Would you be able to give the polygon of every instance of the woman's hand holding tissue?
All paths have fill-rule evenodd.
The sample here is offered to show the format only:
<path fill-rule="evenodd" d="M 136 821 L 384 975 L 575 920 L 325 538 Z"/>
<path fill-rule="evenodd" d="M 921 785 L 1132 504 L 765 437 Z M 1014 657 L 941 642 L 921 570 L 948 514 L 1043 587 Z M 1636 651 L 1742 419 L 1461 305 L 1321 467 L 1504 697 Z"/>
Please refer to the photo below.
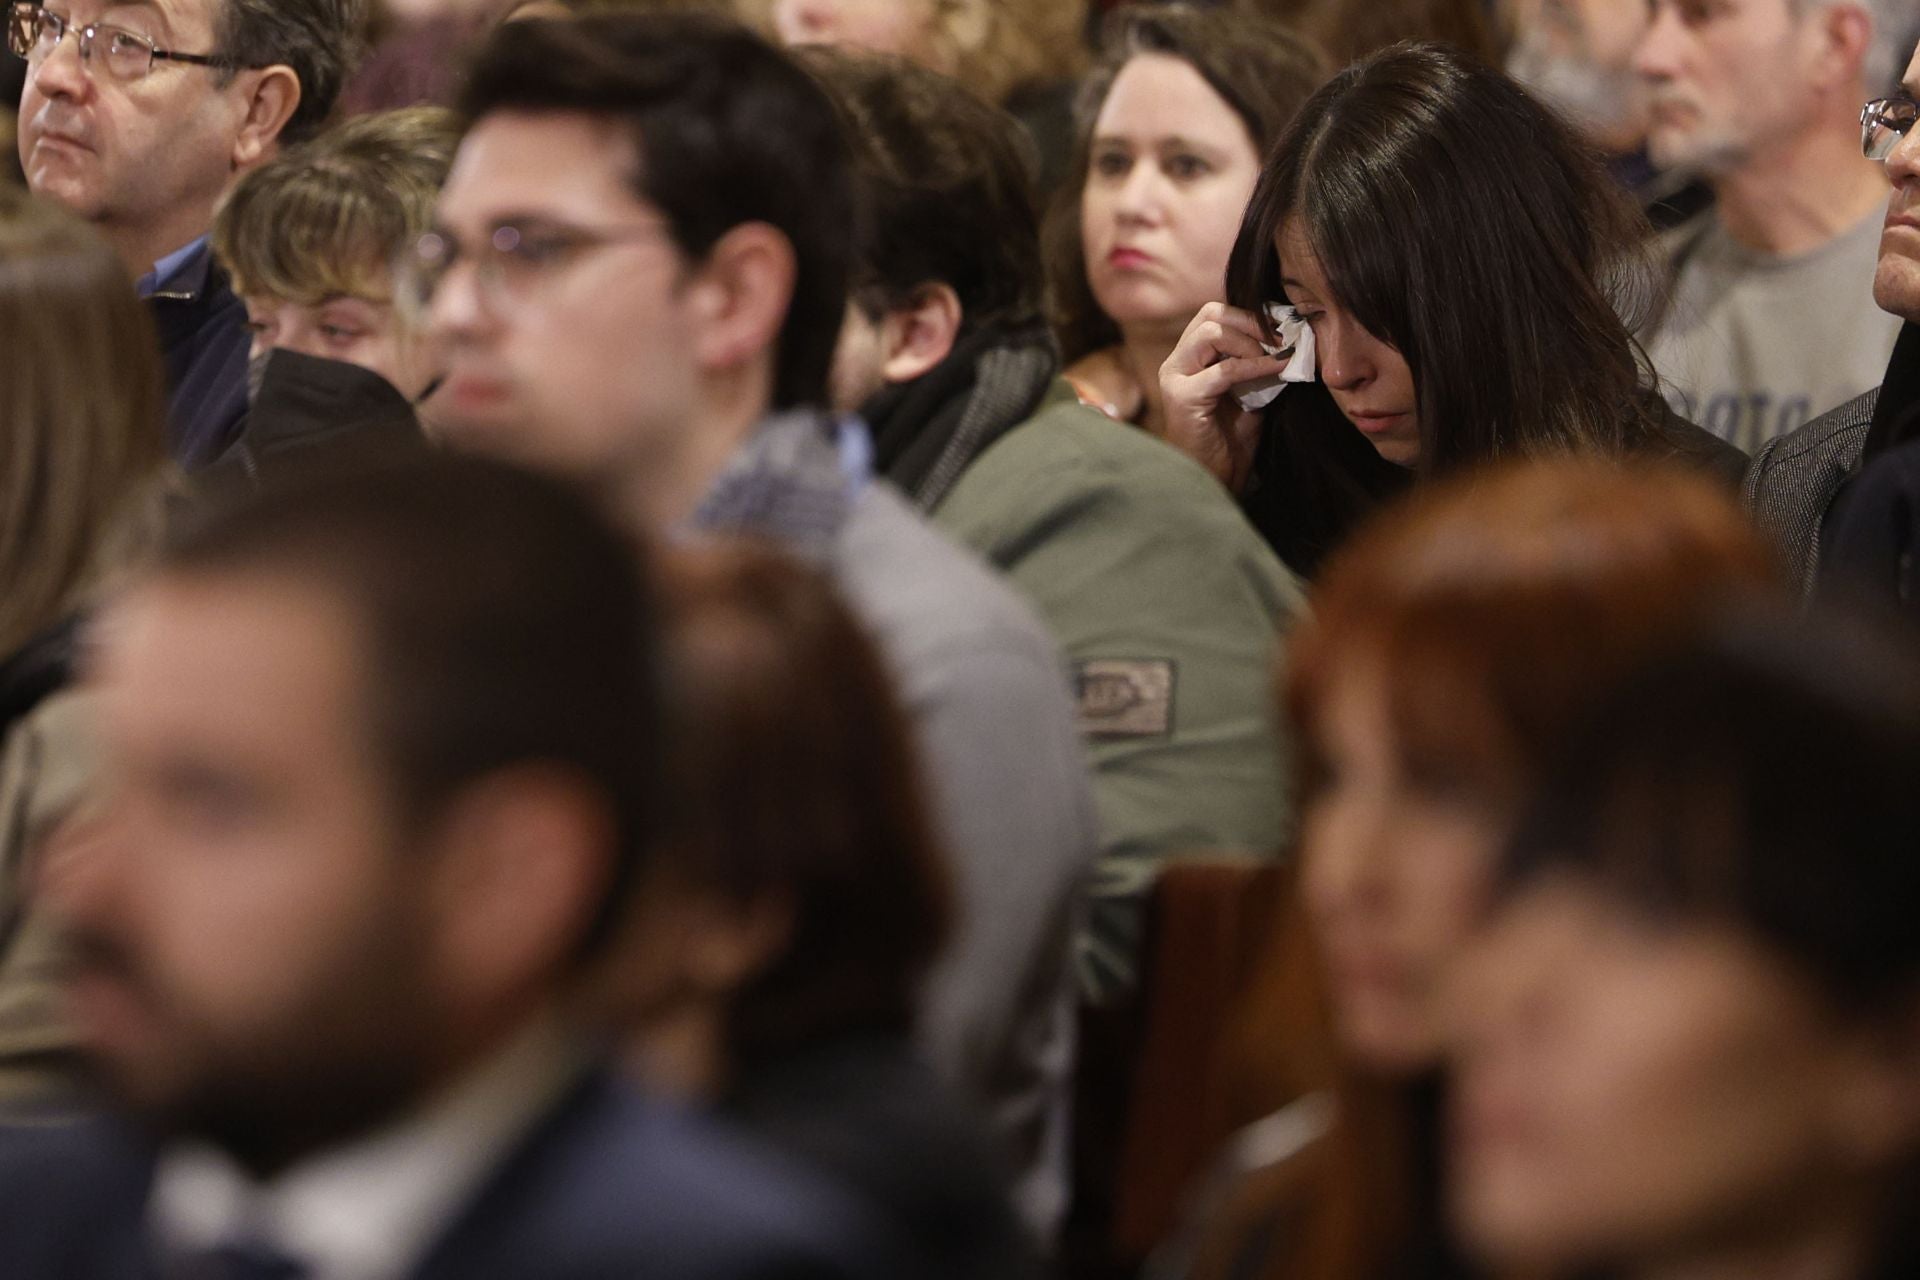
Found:
<path fill-rule="evenodd" d="M 1256 316 L 1215 301 L 1200 309 L 1160 371 L 1166 440 L 1192 457 L 1236 494 L 1245 486 L 1258 442 L 1261 419 L 1259 412 L 1245 408 L 1234 393 L 1245 384 L 1280 379 L 1293 363 L 1294 350 L 1285 348 L 1272 355 L 1264 344 L 1265 335 Z"/>

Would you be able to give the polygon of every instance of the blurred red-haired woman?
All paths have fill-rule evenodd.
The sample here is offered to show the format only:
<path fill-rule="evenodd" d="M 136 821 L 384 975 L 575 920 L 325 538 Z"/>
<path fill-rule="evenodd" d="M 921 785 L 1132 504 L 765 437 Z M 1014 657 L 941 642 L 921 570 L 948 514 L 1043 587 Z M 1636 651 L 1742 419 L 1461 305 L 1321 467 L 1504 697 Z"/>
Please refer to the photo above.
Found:
<path fill-rule="evenodd" d="M 1288 1122 L 1264 1126 L 1281 1145 L 1262 1152 L 1200 1247 L 1192 1275 L 1332 1278 L 1445 1273 L 1459 1266 L 1441 1221 L 1437 1140 L 1448 969 L 1481 916 L 1496 857 L 1535 767 L 1598 690 L 1646 653 L 1693 630 L 1729 597 L 1783 592 L 1778 566 L 1735 503 L 1711 481 L 1683 473 L 1571 458 L 1471 474 L 1424 491 L 1365 530 L 1330 563 L 1314 599 L 1314 617 L 1294 635 L 1282 703 L 1300 747 L 1303 825 L 1291 920 L 1246 1006 L 1237 1096 L 1271 1103 L 1305 1095 Z"/>

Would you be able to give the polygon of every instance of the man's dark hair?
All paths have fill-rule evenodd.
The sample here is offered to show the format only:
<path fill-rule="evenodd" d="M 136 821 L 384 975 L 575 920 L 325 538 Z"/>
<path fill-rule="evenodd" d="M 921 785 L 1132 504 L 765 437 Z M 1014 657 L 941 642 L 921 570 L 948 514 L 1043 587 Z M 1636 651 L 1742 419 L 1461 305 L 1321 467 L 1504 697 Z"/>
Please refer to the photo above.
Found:
<path fill-rule="evenodd" d="M 173 530 L 154 567 L 159 575 L 264 574 L 324 591 L 345 603 L 360 631 L 366 735 L 382 761 L 401 820 L 417 831 L 428 827 L 462 789 L 494 770 L 529 762 L 567 769 L 593 787 L 608 807 L 619 838 L 613 885 L 581 949 L 591 952 L 610 930 L 656 820 L 652 785 L 660 742 L 655 608 L 633 545 L 564 484 L 481 459 L 412 451 L 367 461 L 328 455 L 287 479 L 207 506 Z"/>
<path fill-rule="evenodd" d="M 662 212 L 680 250 L 698 261 L 732 228 L 754 222 L 771 225 L 791 242 L 797 264 L 794 291 L 777 351 L 773 408 L 826 403 L 829 372 L 845 307 L 853 206 L 847 148 L 836 113 L 822 89 L 788 57 L 736 23 L 695 14 L 595 15 L 568 21 L 528 21 L 506 25 L 481 49 L 460 106 L 468 122 L 499 111 L 580 112 L 625 124 L 637 153 L 632 182 L 637 194 Z"/>
<path fill-rule="evenodd" d="M 963 307 L 962 337 L 984 327 L 1013 328 L 1040 322 L 1044 282 L 1030 153 L 1016 120 L 949 79 L 901 59 L 818 48 L 799 55 L 831 93 L 846 120 L 860 217 L 854 268 L 853 299 L 874 319 L 909 302 L 921 286 L 941 282 L 953 288 Z"/>
<path fill-rule="evenodd" d="M 1920 994 L 1920 702 L 1920 683 L 1909 636 L 1898 642 L 1844 610 L 1818 620 L 1764 615 L 1736 618 L 1653 662 L 1602 699 L 1546 777 L 1516 835 L 1504 872 L 1510 885 L 1549 873 L 1572 874 L 1603 887 L 1657 920 L 1720 922 L 1739 928 L 1817 984 L 1834 1008 L 1862 1017 L 1904 1017 Z"/>
<path fill-rule="evenodd" d="M 297 75 L 302 89 L 299 104 L 279 137 L 286 145 L 301 142 L 317 134 L 330 116 L 358 53 L 365 20 L 366 0 L 215 0 L 217 15 L 214 29 L 215 47 L 241 67 L 289 66 Z"/>

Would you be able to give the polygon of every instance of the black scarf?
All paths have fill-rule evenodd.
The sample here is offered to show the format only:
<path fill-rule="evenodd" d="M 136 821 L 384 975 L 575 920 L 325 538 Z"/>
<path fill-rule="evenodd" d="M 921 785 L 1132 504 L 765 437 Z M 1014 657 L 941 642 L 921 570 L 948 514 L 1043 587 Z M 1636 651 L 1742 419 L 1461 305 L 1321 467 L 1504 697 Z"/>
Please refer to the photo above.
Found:
<path fill-rule="evenodd" d="M 1044 327 L 1035 326 L 1014 330 L 986 328 L 962 341 L 940 365 L 914 381 L 885 387 L 866 402 L 861 412 L 873 431 L 876 470 L 904 492 L 922 511 L 934 509 L 969 465 L 994 442 L 1034 415 L 1058 370 L 1058 359 Z"/>

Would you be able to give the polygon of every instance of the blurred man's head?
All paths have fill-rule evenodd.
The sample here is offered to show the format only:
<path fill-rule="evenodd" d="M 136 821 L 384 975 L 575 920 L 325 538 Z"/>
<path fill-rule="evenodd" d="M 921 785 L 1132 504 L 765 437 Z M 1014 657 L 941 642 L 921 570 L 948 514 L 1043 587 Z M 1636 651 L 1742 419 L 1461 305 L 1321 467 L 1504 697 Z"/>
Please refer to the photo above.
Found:
<path fill-rule="evenodd" d="M 1883 309 L 1913 323 L 1920 323 L 1920 127 L 1909 124 L 1885 159 L 1886 172 L 1894 187 L 1883 235 L 1874 286 L 1875 302 Z M 1920 99 L 1920 48 L 1916 48 L 1897 98 L 1905 98 L 1904 108 L 1911 109 L 1915 99 Z"/>
<path fill-rule="evenodd" d="M 363 9 L 362 0 L 56 0 L 39 7 L 15 1 L 7 8 L 9 44 L 31 64 L 20 108 L 18 149 L 32 190 L 99 224 L 137 271 L 207 232 L 219 196 L 234 176 L 267 160 L 279 142 L 297 142 L 315 133 L 332 109 L 346 72 Z"/>
<path fill-rule="evenodd" d="M 1838 129 L 1853 122 L 1858 101 L 1878 94 L 1893 77 L 1897 55 L 1890 47 L 1905 0 L 1651 0 L 1651 20 L 1633 62 L 1649 92 L 1649 154 L 1656 165 L 1722 175 L 1737 171 L 1765 153 L 1794 144 L 1811 132 Z"/>
<path fill-rule="evenodd" d="M 1538 0 L 1536 9 L 1520 31 L 1508 64 L 1511 75 L 1562 112 L 1598 144 L 1612 151 L 1624 151 L 1637 144 L 1644 129 L 1644 103 L 1633 67 L 1634 53 L 1648 22 L 1648 5 L 1642 0 Z"/>
<path fill-rule="evenodd" d="M 885 384 L 910 382 L 940 365 L 961 340 L 985 328 L 1012 331 L 1041 324 L 1042 274 L 1037 215 L 1023 139 L 1014 120 L 945 77 L 898 59 L 820 50 L 802 55 L 840 107 L 853 151 L 854 183 L 859 216 L 850 300 L 834 367 L 834 407 L 852 411 Z"/>
<path fill-rule="evenodd" d="M 448 363 L 440 417 L 448 440 L 630 490 L 685 464 L 689 449 L 722 458 L 766 410 L 822 403 L 845 298 L 847 230 L 851 217 L 844 144 L 831 105 L 810 78 L 782 54 L 743 29 L 714 20 L 658 15 L 518 23 L 498 35 L 477 60 L 463 106 L 472 123 L 441 197 L 437 228 L 415 255 L 416 290 Z"/>
<path fill-rule="evenodd" d="M 631 549 L 566 489 L 491 463 L 438 458 L 319 476 L 254 498 L 183 533 L 102 622 L 96 670 L 108 767 L 101 811 L 54 860 L 46 900 L 74 939 L 69 991 L 83 1044 L 114 1095 L 162 1128 L 208 1138 L 263 1173 L 404 1110 L 554 1007 L 606 932 L 651 821 L 646 785 L 656 742 L 651 611 Z"/>

